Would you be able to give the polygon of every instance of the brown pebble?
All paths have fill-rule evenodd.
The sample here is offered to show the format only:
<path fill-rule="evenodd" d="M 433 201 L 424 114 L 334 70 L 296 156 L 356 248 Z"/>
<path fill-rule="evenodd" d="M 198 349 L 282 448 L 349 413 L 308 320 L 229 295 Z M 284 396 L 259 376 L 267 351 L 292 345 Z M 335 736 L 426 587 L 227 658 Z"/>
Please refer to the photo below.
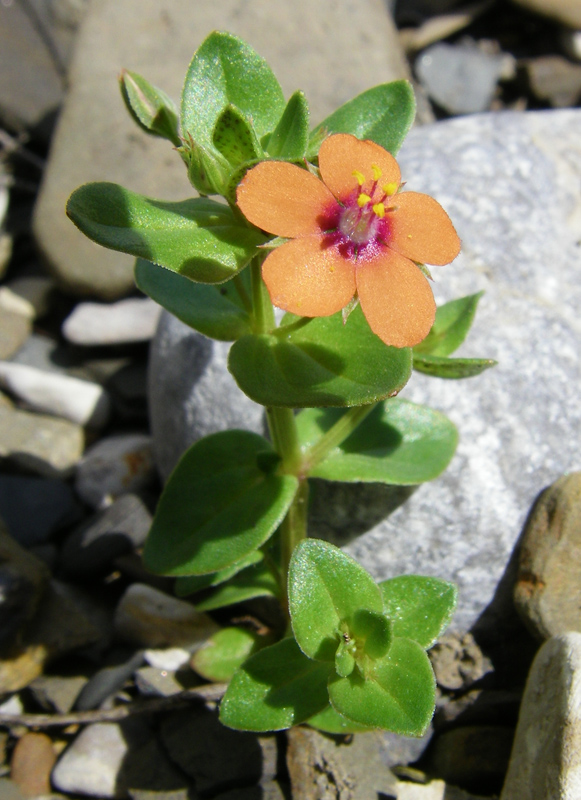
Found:
<path fill-rule="evenodd" d="M 53 749 L 51 740 L 46 734 L 29 732 L 25 734 L 17 743 L 12 754 L 11 769 L 11 778 L 25 796 L 32 797 L 51 794 L 50 777 L 52 769 L 56 761 L 56 756 Z"/>

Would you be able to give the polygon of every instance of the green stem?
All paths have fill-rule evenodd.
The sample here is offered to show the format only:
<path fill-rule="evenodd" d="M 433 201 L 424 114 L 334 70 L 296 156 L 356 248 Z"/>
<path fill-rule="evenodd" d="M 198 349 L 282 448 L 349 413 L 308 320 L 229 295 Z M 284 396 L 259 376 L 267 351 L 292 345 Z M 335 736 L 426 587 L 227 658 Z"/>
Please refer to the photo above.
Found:
<path fill-rule="evenodd" d="M 377 404 L 372 404 L 351 408 L 314 444 L 303 453 L 302 462 L 302 467 L 305 474 L 319 463 L 326 458 L 329 453 L 343 442 L 375 408 Z"/>
<path fill-rule="evenodd" d="M 233 278 L 233 283 L 236 290 L 241 300 L 246 311 L 251 315 L 253 311 L 253 306 L 252 301 L 247 291 L 241 276 L 239 273 Z"/>
<path fill-rule="evenodd" d="M 251 263 L 251 279 L 252 299 L 254 315 L 254 327 L 255 333 L 259 334 L 268 333 L 274 328 L 275 324 L 273 307 L 262 280 L 261 271 L 262 263 L 266 255 L 261 254 L 253 259 Z"/>
<path fill-rule="evenodd" d="M 281 544 L 281 573 L 284 602 L 283 609 L 288 610 L 288 576 L 289 566 L 293 551 L 300 542 L 307 537 L 307 520 L 309 485 L 307 479 L 302 479 L 299 483 L 298 490 L 286 516 L 280 526 Z"/>
<path fill-rule="evenodd" d="M 309 317 L 302 317 L 294 322 L 287 325 L 283 325 L 279 327 L 272 331 L 272 335 L 280 337 L 286 336 L 304 327 L 315 318 Z"/>

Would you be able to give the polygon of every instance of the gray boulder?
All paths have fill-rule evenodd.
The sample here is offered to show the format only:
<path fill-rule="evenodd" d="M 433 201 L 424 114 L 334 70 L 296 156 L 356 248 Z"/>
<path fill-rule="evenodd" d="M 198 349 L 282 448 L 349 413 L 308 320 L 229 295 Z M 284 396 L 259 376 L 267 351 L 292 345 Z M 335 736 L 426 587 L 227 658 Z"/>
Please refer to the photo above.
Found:
<path fill-rule="evenodd" d="M 401 396 L 430 405 L 448 414 L 460 430 L 460 446 L 448 470 L 437 480 L 413 490 L 372 485 L 343 485 L 315 481 L 311 502 L 311 532 L 344 545 L 378 580 L 405 573 L 431 574 L 457 582 L 461 591 L 453 629 L 468 630 L 492 601 L 534 498 L 546 486 L 579 463 L 581 407 L 578 390 L 581 331 L 575 309 L 581 307 L 579 271 L 581 149 L 578 140 L 580 110 L 474 116 L 412 130 L 401 152 L 402 173 L 410 189 L 432 193 L 449 212 L 463 241 L 463 252 L 453 265 L 433 270 L 438 303 L 485 289 L 472 331 L 458 355 L 496 358 L 499 366 L 467 381 L 448 381 L 415 374 Z M 214 430 L 236 415 L 235 425 L 256 429 L 258 416 L 236 390 L 226 390 L 225 347 L 183 330 L 174 351 L 160 349 L 170 323 L 163 321 L 154 344 L 151 375 L 153 428 L 162 471 L 167 475 L 168 453 L 180 451 L 189 442 L 209 431 L 208 417 L 224 414 L 224 421 L 213 420 Z M 216 394 L 229 410 L 218 410 Z M 214 396 L 201 386 L 217 387 Z"/>

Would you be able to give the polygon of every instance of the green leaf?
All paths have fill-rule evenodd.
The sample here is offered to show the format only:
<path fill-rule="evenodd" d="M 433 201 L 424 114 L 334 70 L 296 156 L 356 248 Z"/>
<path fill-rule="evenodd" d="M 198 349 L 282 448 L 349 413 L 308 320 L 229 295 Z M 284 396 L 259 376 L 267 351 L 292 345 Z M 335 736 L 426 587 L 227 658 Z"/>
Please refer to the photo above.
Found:
<path fill-rule="evenodd" d="M 280 586 L 275 576 L 262 561 L 239 572 L 227 582 L 222 583 L 211 595 L 195 603 L 197 609 L 207 611 L 242 602 L 253 598 L 265 596 L 280 597 Z"/>
<path fill-rule="evenodd" d="M 277 334 L 250 335 L 240 338 L 230 350 L 229 368 L 241 389 L 254 401 L 266 406 L 307 407 L 332 406 L 342 407 L 369 404 L 393 395 L 402 389 L 410 376 L 411 349 L 387 347 L 370 329 L 359 307 L 351 314 L 347 326 L 343 325 L 341 312 L 329 317 L 316 318 L 301 327 L 291 328 L 291 324 L 300 318 L 287 314 L 282 323 L 290 327 L 287 335 L 282 327 Z"/>
<path fill-rule="evenodd" d="M 227 105 L 235 105 L 252 124 L 259 139 L 274 130 L 284 110 L 285 105 L 283 93 L 277 80 L 267 63 L 246 43 L 232 34 L 224 32 L 214 32 L 209 35 L 196 52 L 188 69 L 182 94 L 181 109 L 181 124 L 183 133 L 190 134 L 196 143 L 212 150 L 214 129 L 218 119 Z"/>
<path fill-rule="evenodd" d="M 197 283 L 185 277 L 143 259 L 137 259 L 135 267 L 135 281 L 138 288 L 191 328 L 211 338 L 223 341 L 231 341 L 251 332 L 251 321 L 233 281 L 216 286 Z M 245 270 L 240 276 L 243 291 L 248 295 L 250 291 L 249 271 Z"/>
<path fill-rule="evenodd" d="M 379 589 L 367 571 L 353 559 L 331 544 L 315 539 L 308 539 L 301 542 L 294 550 L 289 567 L 289 609 L 295 638 L 303 652 L 310 658 L 329 661 L 333 660 L 342 635 L 354 627 L 354 617 L 363 610 L 383 614 L 383 605 Z"/>
<path fill-rule="evenodd" d="M 296 493 L 298 481 L 295 476 L 263 472 L 256 462 L 260 453 L 273 452 L 271 444 L 256 434 L 237 430 L 215 433 L 197 442 L 186 451 L 169 479 L 161 496 L 144 551 L 145 565 L 154 572 L 174 576 L 215 572 L 236 563 L 263 544 L 273 533 L 284 517 Z"/>
<path fill-rule="evenodd" d="M 247 658 L 265 646 L 269 644 L 269 638 L 259 635 L 254 631 L 239 627 L 228 627 L 217 632 L 199 649 L 195 653 L 191 662 L 192 668 L 200 675 L 209 681 L 226 682 L 231 679 L 236 669 L 242 665 Z"/>
<path fill-rule="evenodd" d="M 205 589 L 217 586 L 225 582 L 246 568 L 261 561 L 264 557 L 261 551 L 256 550 L 249 553 L 239 561 L 232 565 L 216 572 L 200 575 L 191 575 L 179 577 L 175 580 L 174 591 L 178 597 L 184 597 Z"/>
<path fill-rule="evenodd" d="M 342 106 L 319 124 L 311 133 L 311 143 L 316 155 L 321 139 L 321 134 L 348 133 L 360 139 L 372 140 L 394 155 L 398 152 L 413 122 L 415 114 L 415 97 L 410 83 L 404 79 L 379 85 L 364 92 Z"/>
<path fill-rule="evenodd" d="M 338 735 L 356 733 L 371 730 L 369 727 L 351 721 L 341 715 L 329 704 L 325 709 L 307 720 L 307 723 L 312 727 L 326 733 Z"/>
<path fill-rule="evenodd" d="M 497 362 L 491 359 L 448 358 L 444 357 L 428 355 L 414 355 L 413 360 L 413 366 L 415 370 L 436 377 L 451 379 L 467 378 L 481 374 L 485 370 L 495 366 Z"/>
<path fill-rule="evenodd" d="M 205 198 L 197 198 L 176 202 L 165 202 L 150 199 L 111 183 L 92 183 L 80 187 L 70 197 L 67 206 L 67 214 L 86 236 L 103 246 L 146 259 L 202 283 L 219 283 L 234 277 L 256 253 L 256 248 L 267 239 L 256 230 L 239 224 L 229 207 Z"/>
<path fill-rule="evenodd" d="M 307 100 L 303 92 L 299 90 L 292 95 L 276 128 L 269 138 L 266 148 L 271 157 L 295 161 L 301 161 L 306 155 L 309 138 L 309 109 Z"/>
<path fill-rule="evenodd" d="M 264 154 L 251 123 L 236 106 L 229 104 L 223 110 L 217 120 L 213 133 L 213 143 L 215 147 L 227 160 L 231 166 L 235 167 L 247 161 L 263 158 Z"/>
<path fill-rule="evenodd" d="M 479 300 L 484 292 L 479 293 L 457 299 L 444 304 L 437 308 L 435 321 L 429 334 L 422 342 L 413 348 L 414 355 L 448 356 L 458 348 L 464 341 L 473 321 Z"/>
<path fill-rule="evenodd" d="M 442 414 L 429 408 L 399 399 L 391 399 L 377 406 L 342 444 L 329 453 L 326 459 L 307 471 L 310 476 L 328 480 L 348 482 L 375 482 L 399 485 L 412 485 L 434 479 L 447 467 L 455 451 L 458 437 L 456 429 L 452 422 Z M 303 450 L 311 446 L 338 421 L 344 412 L 339 409 L 306 409 L 297 416 L 296 420 L 299 437 Z"/>
<path fill-rule="evenodd" d="M 412 639 L 426 649 L 432 646 L 438 637 L 449 624 L 456 606 L 458 591 L 454 584 L 437 578 L 413 575 L 406 575 L 380 582 L 379 587 L 383 597 L 385 614 L 392 622 L 394 636 Z"/>
<path fill-rule="evenodd" d="M 327 681 L 333 666 L 306 658 L 292 638 L 287 638 L 258 652 L 247 660 L 234 675 L 221 704 L 220 717 L 223 724 L 236 729 L 258 731 L 283 730 L 305 721 L 328 705 Z"/>
<path fill-rule="evenodd" d="M 406 638 L 394 638 L 387 655 L 374 663 L 372 674 L 365 680 L 357 669 L 347 678 L 333 677 L 329 684 L 329 695 L 332 705 L 339 714 L 357 723 L 394 732 L 406 736 L 422 736 L 432 718 L 435 701 L 435 678 L 427 655 L 420 645 Z"/>
<path fill-rule="evenodd" d="M 179 147 L 181 142 L 178 130 L 178 114 L 176 106 L 165 92 L 151 84 L 139 74 L 122 69 L 120 77 L 120 86 L 122 97 L 129 112 L 137 124 L 147 133 L 168 139 L 175 145 Z"/>

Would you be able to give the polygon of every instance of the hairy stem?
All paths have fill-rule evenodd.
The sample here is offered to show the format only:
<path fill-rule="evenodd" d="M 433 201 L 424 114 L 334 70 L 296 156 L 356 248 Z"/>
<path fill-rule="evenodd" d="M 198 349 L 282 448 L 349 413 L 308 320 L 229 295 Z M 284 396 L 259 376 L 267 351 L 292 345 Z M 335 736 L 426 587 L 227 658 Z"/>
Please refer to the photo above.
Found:
<path fill-rule="evenodd" d="M 331 451 L 342 443 L 361 423 L 378 404 L 370 404 L 351 408 L 313 445 L 304 452 L 302 458 L 302 468 L 305 474 L 323 460 Z"/>

